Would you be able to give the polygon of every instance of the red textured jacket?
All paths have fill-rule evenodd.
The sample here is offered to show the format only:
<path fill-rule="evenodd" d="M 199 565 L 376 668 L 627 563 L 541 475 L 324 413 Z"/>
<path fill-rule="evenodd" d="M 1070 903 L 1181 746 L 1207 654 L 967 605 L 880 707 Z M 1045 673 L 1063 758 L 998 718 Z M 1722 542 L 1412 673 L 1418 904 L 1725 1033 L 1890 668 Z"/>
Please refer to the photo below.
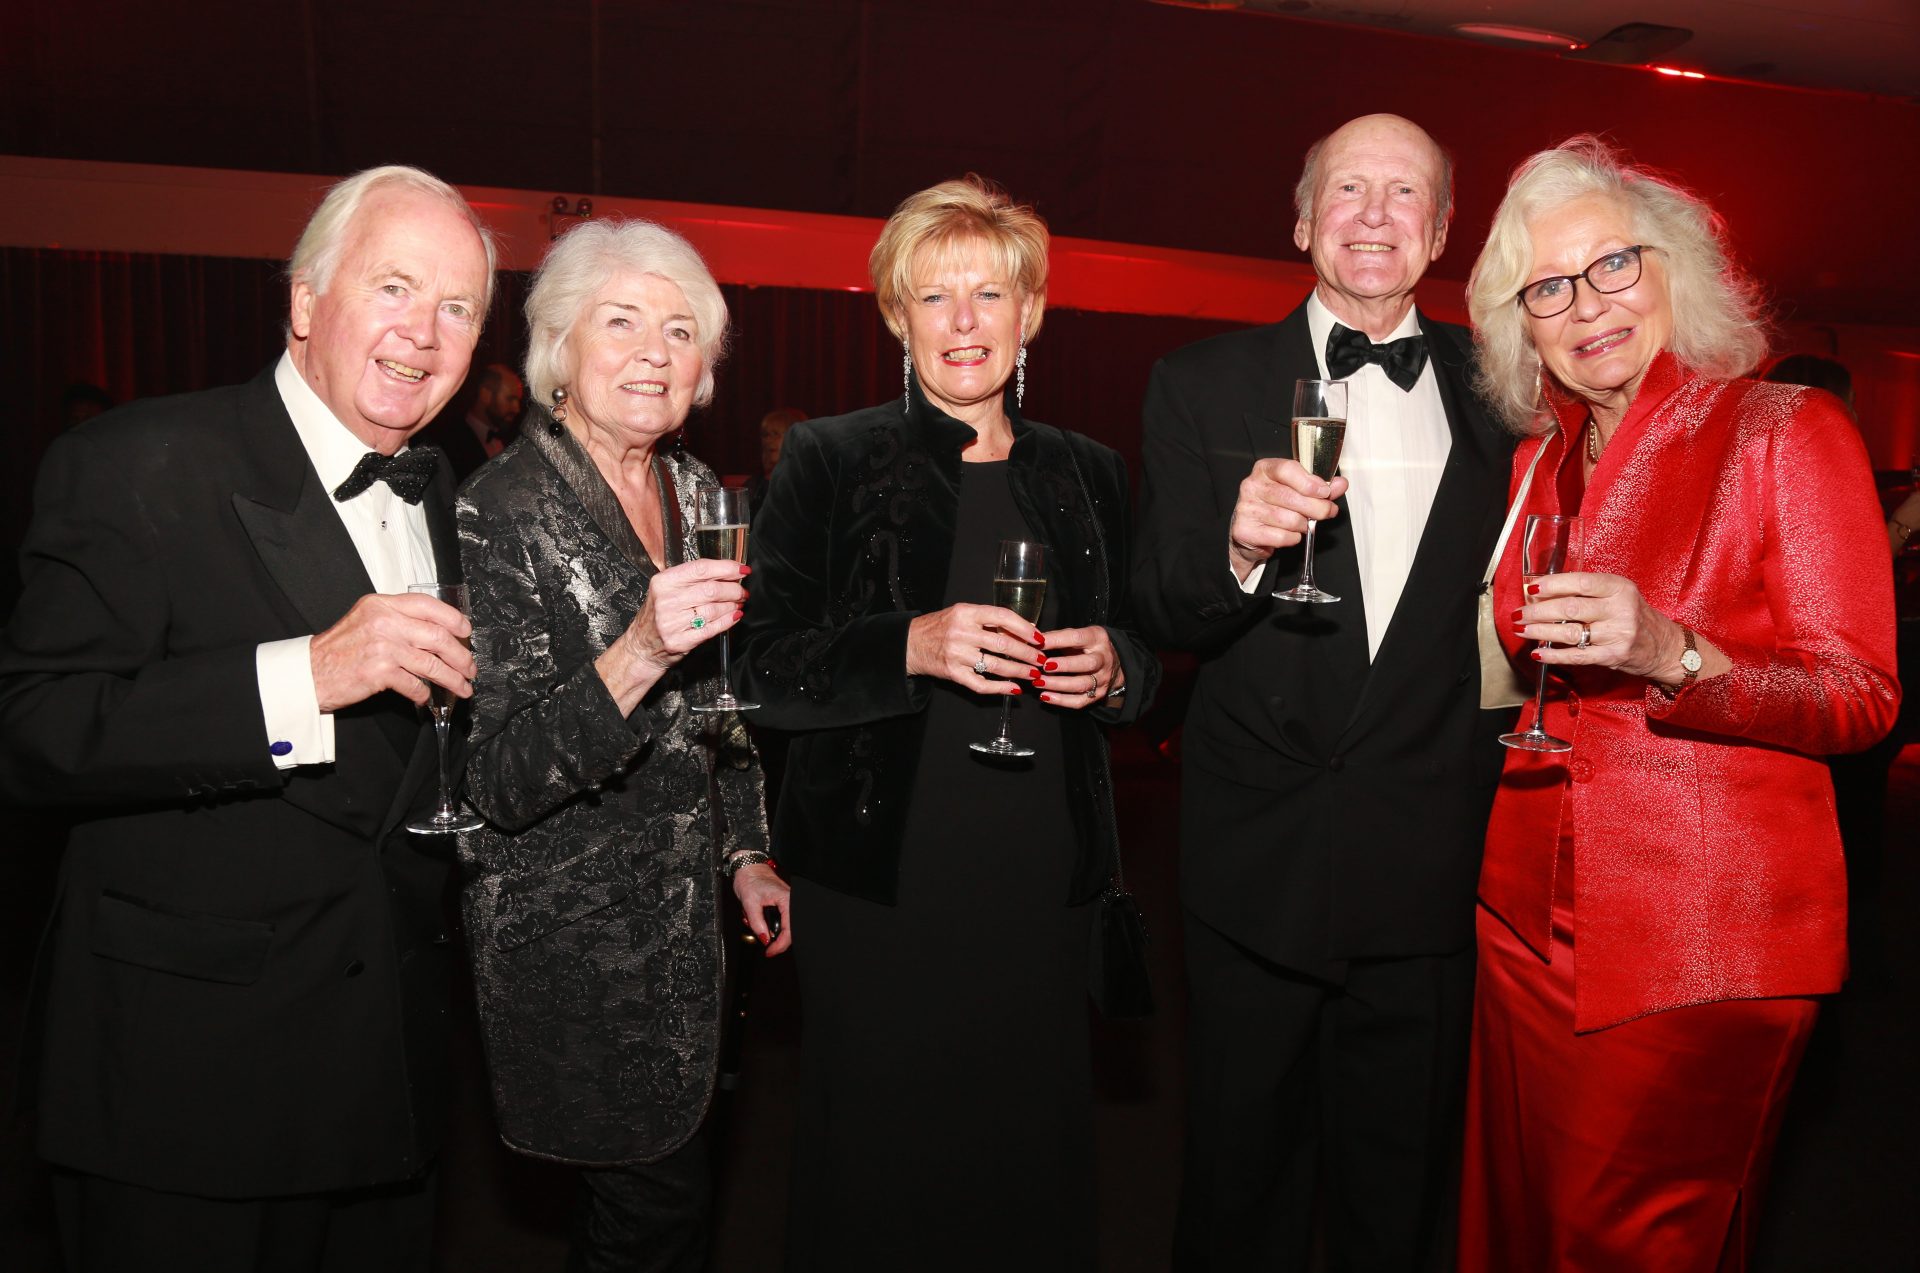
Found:
<path fill-rule="evenodd" d="M 1892 576 L 1868 460 L 1856 427 L 1835 399 L 1817 390 L 1693 376 L 1661 354 L 1592 475 L 1582 503 L 1586 569 L 1628 577 L 1657 611 L 1690 627 L 1732 659 L 1733 669 L 1668 699 L 1649 682 L 1597 667 L 1550 679 L 1546 729 L 1575 744 L 1563 755 L 1510 752 L 1490 825 L 1479 897 L 1541 955 L 1550 952 L 1555 865 L 1563 818 L 1572 820 L 1577 1031 L 1594 1030 L 1667 1008 L 1724 1000 L 1833 992 L 1845 977 L 1845 878 L 1825 755 L 1863 749 L 1892 727 L 1898 706 Z M 1528 493 L 1527 513 L 1560 512 L 1559 471 L 1586 415 L 1584 403 L 1560 406 L 1561 431 L 1522 443 L 1514 459 L 1515 482 L 1541 446 L 1548 448 Z M 1503 617 L 1521 605 L 1517 526 L 1496 578 L 1495 614 Z M 1503 635 L 1518 663 L 1534 670 L 1523 641 Z"/>

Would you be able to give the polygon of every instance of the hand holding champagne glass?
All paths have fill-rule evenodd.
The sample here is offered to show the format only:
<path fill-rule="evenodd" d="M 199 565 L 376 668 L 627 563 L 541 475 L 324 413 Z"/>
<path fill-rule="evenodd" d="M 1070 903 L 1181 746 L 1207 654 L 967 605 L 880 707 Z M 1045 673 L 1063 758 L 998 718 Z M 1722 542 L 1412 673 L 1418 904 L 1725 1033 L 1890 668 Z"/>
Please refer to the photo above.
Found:
<path fill-rule="evenodd" d="M 1037 627 L 1044 603 L 1047 585 L 1044 547 L 1039 543 L 1021 540 L 1005 540 L 1001 542 L 994 583 L 994 604 L 1012 611 Z M 997 757 L 1016 758 L 1033 756 L 1033 749 L 1014 743 L 1010 735 L 1012 701 L 1003 697 L 1000 729 L 997 737 L 988 741 L 968 744 L 972 750 Z"/>
<path fill-rule="evenodd" d="M 1316 478 L 1329 482 L 1337 475 L 1348 411 L 1348 384 L 1342 381 L 1300 380 L 1296 382 L 1291 425 L 1293 458 Z M 1316 521 L 1307 521 L 1301 578 L 1294 588 L 1273 594 L 1278 599 L 1314 603 L 1333 603 L 1341 599 L 1315 586 L 1313 563 Z"/>
<path fill-rule="evenodd" d="M 485 823 L 477 815 L 459 811 L 452 792 L 449 769 L 450 728 L 456 700 L 452 691 L 432 681 L 426 681 L 430 696 L 428 709 L 434 726 L 438 757 L 439 799 L 435 812 L 407 822 L 407 830 L 421 834 L 442 834 L 480 829 Z M 424 583 L 409 585 L 408 592 L 428 595 L 463 612 L 466 608 L 465 587 L 461 584 Z"/>
<path fill-rule="evenodd" d="M 695 493 L 695 536 L 698 555 L 703 559 L 745 562 L 751 518 L 748 491 L 744 488 L 702 486 Z M 719 692 L 712 702 L 692 705 L 691 710 L 697 713 L 722 713 L 755 709 L 760 704 L 740 701 L 731 692 L 728 680 L 729 652 L 729 633 L 721 632 L 719 639 L 721 682 Z"/>
<path fill-rule="evenodd" d="M 1528 515 L 1521 545 L 1522 597 L 1527 597 L 1526 587 L 1542 577 L 1581 568 L 1582 548 L 1582 526 L 1580 517 L 1572 515 Z M 1573 744 L 1547 733 L 1543 722 L 1544 698 L 1548 669 L 1544 663 L 1540 666 L 1532 726 L 1528 730 L 1501 735 L 1499 741 L 1508 747 L 1539 752 L 1563 752 L 1572 750 Z"/>

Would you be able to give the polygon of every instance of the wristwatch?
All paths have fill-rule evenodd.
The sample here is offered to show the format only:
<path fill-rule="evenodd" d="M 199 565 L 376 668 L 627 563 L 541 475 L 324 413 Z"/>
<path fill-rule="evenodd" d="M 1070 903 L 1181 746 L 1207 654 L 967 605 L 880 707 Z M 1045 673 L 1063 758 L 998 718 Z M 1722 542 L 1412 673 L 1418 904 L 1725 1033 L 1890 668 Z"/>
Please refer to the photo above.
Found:
<path fill-rule="evenodd" d="M 1679 659 L 1685 677 L 1676 689 L 1676 693 L 1685 690 L 1695 682 L 1703 665 L 1703 660 L 1698 650 L 1696 634 L 1690 627 L 1682 625 L 1685 647 Z"/>
<path fill-rule="evenodd" d="M 1683 680 L 1677 686 L 1670 686 L 1655 680 L 1654 685 L 1668 701 L 1673 701 L 1682 692 L 1694 684 L 1703 666 L 1703 660 L 1698 650 L 1696 635 L 1691 628 L 1681 624 L 1684 642 L 1684 647 L 1679 660 L 1683 673 Z"/>

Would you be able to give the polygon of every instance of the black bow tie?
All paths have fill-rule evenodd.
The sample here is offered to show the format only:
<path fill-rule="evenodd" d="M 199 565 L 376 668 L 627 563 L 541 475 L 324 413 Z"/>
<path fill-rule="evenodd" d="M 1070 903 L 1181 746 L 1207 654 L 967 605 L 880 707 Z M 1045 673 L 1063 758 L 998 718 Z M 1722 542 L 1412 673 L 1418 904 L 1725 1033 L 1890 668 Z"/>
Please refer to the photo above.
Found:
<path fill-rule="evenodd" d="M 339 502 L 350 500 L 365 492 L 375 481 L 384 481 L 396 496 L 409 504 L 417 505 L 437 472 L 440 451 L 434 446 L 420 446 L 391 457 L 370 451 L 361 458 L 348 478 L 335 488 L 332 496 Z"/>
<path fill-rule="evenodd" d="M 1328 339 L 1326 357 L 1328 373 L 1334 379 L 1347 379 L 1368 363 L 1378 364 L 1390 380 L 1403 391 L 1411 392 L 1423 371 L 1428 356 L 1423 336 L 1417 334 L 1382 344 L 1373 342 L 1363 333 L 1335 323 Z"/>

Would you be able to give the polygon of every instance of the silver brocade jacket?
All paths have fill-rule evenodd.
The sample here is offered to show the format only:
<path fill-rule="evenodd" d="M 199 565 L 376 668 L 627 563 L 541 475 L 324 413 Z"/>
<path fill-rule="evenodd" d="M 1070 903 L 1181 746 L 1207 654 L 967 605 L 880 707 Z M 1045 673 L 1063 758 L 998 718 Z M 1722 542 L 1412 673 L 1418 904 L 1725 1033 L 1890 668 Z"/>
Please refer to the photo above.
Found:
<path fill-rule="evenodd" d="M 693 715 L 687 705 L 718 690 L 717 649 L 705 645 L 655 686 L 632 716 L 623 718 L 593 664 L 641 608 L 654 570 L 614 495 L 570 433 L 537 410 L 522 438 L 465 485 L 456 510 L 477 667 L 466 772 L 466 797 L 490 825 L 461 837 L 463 904 L 496 1107 L 504 1141 L 520 1152 L 584 1165 L 653 1161 L 681 1146 L 703 1120 L 713 1089 L 723 1009 L 717 865 L 725 850 L 767 847 L 761 771 L 735 719 Z M 669 567 L 694 556 L 691 509 L 695 487 L 717 481 L 708 468 L 683 454 L 656 457 Z"/>

